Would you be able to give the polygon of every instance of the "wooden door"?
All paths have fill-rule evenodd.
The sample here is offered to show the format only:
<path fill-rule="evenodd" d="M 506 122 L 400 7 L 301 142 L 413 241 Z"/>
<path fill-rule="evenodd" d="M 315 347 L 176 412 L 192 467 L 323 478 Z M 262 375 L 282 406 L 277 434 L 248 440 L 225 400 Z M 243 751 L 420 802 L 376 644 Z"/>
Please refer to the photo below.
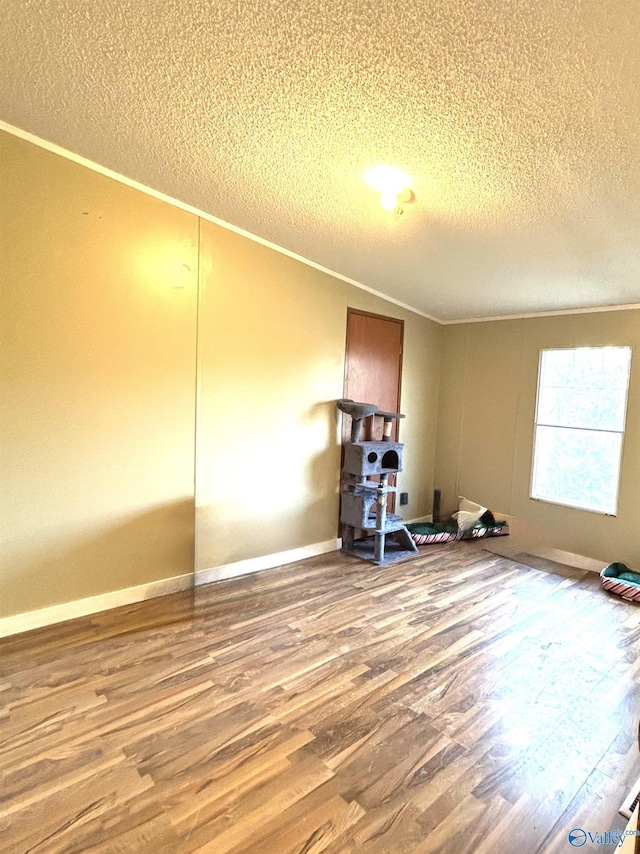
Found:
<path fill-rule="evenodd" d="M 400 402 L 404 321 L 359 311 L 348 308 L 345 366 L 344 397 L 361 402 L 374 403 L 383 411 L 399 412 Z M 365 420 L 360 440 L 380 440 L 382 436 L 383 422 L 381 418 L 372 417 Z M 343 442 L 349 441 L 351 419 L 343 416 Z M 398 420 L 393 420 L 392 439 L 398 441 Z M 389 495 L 388 508 L 392 513 L 395 508 L 395 494 Z M 395 485 L 395 475 L 390 475 L 389 480 L 390 485 Z M 362 533 L 356 532 L 356 539 Z"/>
<path fill-rule="evenodd" d="M 348 309 L 345 367 L 344 397 L 362 402 L 375 403 L 382 410 L 398 412 L 400 403 L 403 337 L 403 321 Z M 382 418 L 371 418 L 366 420 L 364 434 L 361 438 L 367 440 L 380 439 L 382 435 Z M 398 441 L 398 421 L 394 421 L 392 438 Z"/>

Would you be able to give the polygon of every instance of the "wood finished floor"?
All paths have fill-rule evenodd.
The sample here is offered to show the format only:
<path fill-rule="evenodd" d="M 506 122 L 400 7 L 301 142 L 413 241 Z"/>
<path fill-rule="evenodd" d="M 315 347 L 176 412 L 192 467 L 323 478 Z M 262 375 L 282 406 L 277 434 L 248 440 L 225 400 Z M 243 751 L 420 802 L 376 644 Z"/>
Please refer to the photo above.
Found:
<path fill-rule="evenodd" d="M 636 739 L 639 698 L 640 609 L 601 592 L 597 576 L 561 567 L 533 568 L 484 551 L 478 543 L 425 547 L 417 560 L 383 569 L 337 554 L 155 600 L 0 641 L 0 851 L 15 854 L 110 852 L 258 852 L 262 854 L 404 854 L 523 854 L 568 852 L 567 832 L 578 825 L 593 832 L 625 826 L 616 809 L 640 770 Z"/>

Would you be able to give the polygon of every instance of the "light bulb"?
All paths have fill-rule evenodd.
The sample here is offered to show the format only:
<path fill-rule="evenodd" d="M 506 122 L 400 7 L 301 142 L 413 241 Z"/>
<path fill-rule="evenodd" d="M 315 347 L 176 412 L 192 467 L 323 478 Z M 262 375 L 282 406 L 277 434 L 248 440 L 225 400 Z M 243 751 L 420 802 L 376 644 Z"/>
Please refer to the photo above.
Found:
<path fill-rule="evenodd" d="M 383 208 L 388 211 L 393 211 L 397 207 L 398 203 L 398 199 L 396 191 L 384 190 L 381 195 L 381 203 Z"/>
<path fill-rule="evenodd" d="M 376 189 L 382 192 L 393 190 L 399 192 L 405 187 L 410 188 L 412 185 L 412 180 L 409 175 L 396 167 L 382 164 L 371 168 L 363 175 L 365 181 L 371 188 Z"/>

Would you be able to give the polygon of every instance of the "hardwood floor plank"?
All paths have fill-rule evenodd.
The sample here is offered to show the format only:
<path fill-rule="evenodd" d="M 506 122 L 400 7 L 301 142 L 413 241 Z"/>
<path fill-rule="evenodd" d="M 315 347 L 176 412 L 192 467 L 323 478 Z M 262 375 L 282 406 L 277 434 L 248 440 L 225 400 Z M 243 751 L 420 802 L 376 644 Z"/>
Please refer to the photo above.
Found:
<path fill-rule="evenodd" d="M 322 803 L 314 809 L 307 810 L 303 816 L 292 821 L 289 809 L 283 815 L 284 827 L 276 829 L 281 822 L 279 818 L 265 825 L 232 850 L 232 854 L 248 854 L 258 851 L 265 854 L 319 854 L 327 849 L 333 841 L 343 835 L 367 812 L 355 801 L 348 803 L 338 794 Z"/>
<path fill-rule="evenodd" d="M 0 836 L 3 846 L 14 854 L 30 854 L 39 850 L 60 853 L 68 851 L 68 839 L 70 832 L 77 833 L 86 823 L 99 817 L 105 822 L 117 802 L 125 809 L 133 798 L 154 785 L 149 778 L 141 777 L 135 769 L 123 767 L 110 767 L 61 790 L 47 793 L 39 800 L 31 803 L 17 812 L 8 813 L 0 818 Z"/>
<path fill-rule="evenodd" d="M 636 735 L 640 693 L 640 607 L 602 593 L 597 576 L 554 564 L 524 565 L 471 542 L 424 548 L 415 560 L 380 568 L 341 554 L 331 554 L 0 640 L 0 849 L 15 854 L 148 854 L 254 854 L 514 854 L 554 854 L 567 850 L 567 830 L 594 821 L 604 830 L 621 826 L 617 811 L 623 791 L 640 772 Z"/>
<path fill-rule="evenodd" d="M 415 849 L 415 854 L 461 854 L 467 849 L 467 842 L 469 835 L 469 828 L 473 828 L 481 820 L 487 809 L 487 805 L 473 796 L 469 795 L 457 803 L 454 807 L 433 829 Z M 526 851 L 527 849 L 510 848 L 511 851 Z M 473 847 L 474 854 L 479 851 L 480 847 Z M 502 810 L 503 814 L 508 814 L 509 810 Z"/>
<path fill-rule="evenodd" d="M 41 759 L 15 773 L 3 775 L 0 793 L 0 819 L 25 809 L 55 793 L 126 761 L 126 757 L 121 750 L 107 751 L 98 746 L 90 745 L 79 752 L 71 751 L 53 760 Z"/>
<path fill-rule="evenodd" d="M 620 815 L 612 816 L 611 802 L 622 804 L 628 790 L 621 782 L 606 777 L 596 769 L 589 776 L 583 785 L 546 835 L 541 841 L 535 854 L 566 854 L 568 846 L 568 836 L 570 831 L 577 827 L 593 833 L 603 833 L 609 830 L 624 829 L 627 820 Z"/>
<path fill-rule="evenodd" d="M 263 749 L 263 745 L 259 744 L 246 751 L 235 753 L 213 767 L 207 769 L 207 777 L 191 778 L 192 782 L 186 797 L 184 791 L 179 792 L 175 805 L 169 804 L 168 812 L 173 826 L 183 831 L 188 827 L 190 833 L 194 823 L 193 817 L 197 815 L 201 819 L 210 809 L 211 805 L 229 795 L 235 796 L 244 791 L 250 791 L 266 779 L 266 775 L 273 766 L 279 771 L 288 772 L 292 766 L 287 758 L 313 739 L 309 732 L 296 731 L 288 732 L 278 732 L 278 737 L 271 739 L 267 749 Z M 315 767 L 328 777 L 332 774 L 325 766 L 317 762 Z"/>
<path fill-rule="evenodd" d="M 368 809 L 362 817 L 326 849 L 326 854 L 355 854 L 360 851 L 366 854 L 409 854 L 424 837 L 424 832 L 416 822 L 417 812 L 410 802 L 400 799 L 396 801 L 390 801 L 380 806 Z"/>
<path fill-rule="evenodd" d="M 244 845 L 245 840 L 266 824 L 271 816 L 277 815 L 304 797 L 331 777 L 333 773 L 312 755 L 302 761 L 292 765 L 278 778 L 265 785 L 250 790 L 242 800 L 237 800 L 232 809 L 226 810 L 212 821 L 193 830 L 188 823 L 172 821 L 173 826 L 188 840 L 189 847 L 184 850 L 207 854 L 223 854 Z M 199 823 L 202 815 L 196 812 L 195 819 Z"/>

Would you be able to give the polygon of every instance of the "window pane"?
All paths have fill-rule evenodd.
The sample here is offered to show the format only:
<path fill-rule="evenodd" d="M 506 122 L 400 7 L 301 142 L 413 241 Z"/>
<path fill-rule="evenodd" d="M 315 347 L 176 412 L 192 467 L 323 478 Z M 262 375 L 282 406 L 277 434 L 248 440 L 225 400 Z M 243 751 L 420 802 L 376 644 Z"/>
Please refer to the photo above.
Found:
<path fill-rule="evenodd" d="M 617 508 L 617 500 L 622 434 L 597 432 L 564 428 L 537 426 L 536 431 L 534 472 L 532 490 L 532 497 L 614 514 Z"/>
<path fill-rule="evenodd" d="M 631 351 L 629 347 L 608 347 L 542 351 L 541 356 L 537 416 L 536 421 L 540 424 L 622 431 L 624 427 L 627 390 Z"/>

